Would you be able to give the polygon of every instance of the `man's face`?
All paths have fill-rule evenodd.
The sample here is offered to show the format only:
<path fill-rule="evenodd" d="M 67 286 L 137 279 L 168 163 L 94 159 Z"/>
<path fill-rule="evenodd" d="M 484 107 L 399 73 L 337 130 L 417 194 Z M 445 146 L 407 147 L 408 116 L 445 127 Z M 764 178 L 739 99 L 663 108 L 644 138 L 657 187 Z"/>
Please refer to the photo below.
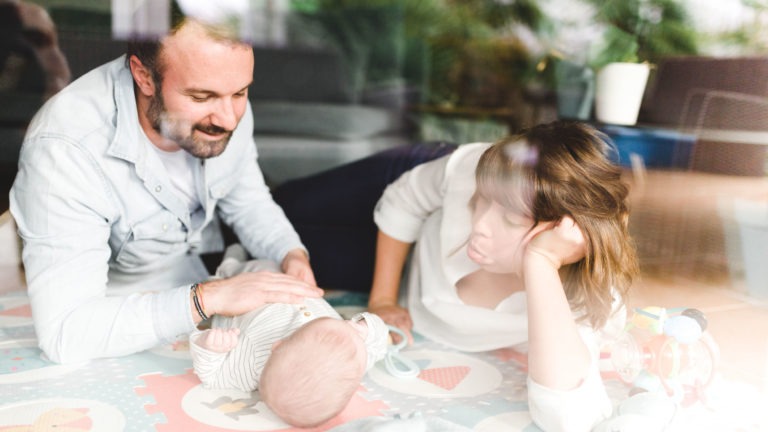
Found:
<path fill-rule="evenodd" d="M 208 158 L 220 155 L 225 149 L 235 129 L 246 110 L 248 85 L 252 82 L 253 56 L 250 46 L 211 39 L 199 26 L 187 25 L 174 35 L 167 38 L 163 43 L 159 59 L 163 67 L 161 82 L 155 84 L 155 92 L 152 96 L 145 114 L 150 125 L 159 135 L 199 158 Z"/>
<path fill-rule="evenodd" d="M 232 130 L 227 130 L 212 123 L 206 124 L 202 122 L 195 123 L 172 115 L 167 111 L 161 91 L 157 93 L 151 98 L 147 116 L 154 130 L 164 137 L 175 142 L 178 146 L 199 158 L 207 158 L 217 156 L 224 151 L 232 134 Z M 221 138 L 209 139 L 217 136 Z"/>

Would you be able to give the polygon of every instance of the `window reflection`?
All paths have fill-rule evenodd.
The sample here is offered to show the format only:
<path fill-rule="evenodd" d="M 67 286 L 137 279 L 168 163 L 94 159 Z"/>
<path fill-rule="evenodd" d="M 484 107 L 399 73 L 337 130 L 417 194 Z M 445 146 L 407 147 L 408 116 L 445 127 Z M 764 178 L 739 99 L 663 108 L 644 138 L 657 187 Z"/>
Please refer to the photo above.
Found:
<path fill-rule="evenodd" d="M 420 141 L 445 141 L 456 143 L 493 140 L 524 125 L 551 120 L 558 116 L 554 64 L 549 47 L 558 38 L 547 34 L 559 21 L 588 15 L 580 4 L 578 15 L 561 6 L 554 15 L 552 4 L 566 5 L 577 0 L 541 2 L 541 9 L 483 9 L 516 2 L 472 1 L 365 1 L 232 0 L 224 2 L 192 2 L 188 4 L 216 6 L 211 10 L 187 9 L 206 16 L 235 15 L 242 35 L 253 43 L 257 65 L 249 94 L 255 117 L 255 136 L 264 170 L 273 184 L 349 162 L 380 150 Z M 658 64 L 646 90 L 638 127 L 628 128 L 629 134 L 668 132 L 694 138 L 672 142 L 674 163 L 661 167 L 645 149 L 633 149 L 635 165 L 625 158 L 626 174 L 634 184 L 634 207 L 631 222 L 646 273 L 678 278 L 712 286 L 725 286 L 748 295 L 752 286 L 768 288 L 768 281 L 749 273 L 747 259 L 768 253 L 747 251 L 759 231 L 768 231 L 766 171 L 768 62 L 762 57 L 749 57 L 727 64 L 718 61 L 704 67 L 696 57 L 671 57 Z M 174 14 L 184 10 L 186 1 L 57 1 L 25 2 L 0 0 L 0 179 L 3 184 L 1 210 L 7 209 L 7 196 L 26 125 L 45 100 L 88 71 L 121 55 L 130 34 L 158 35 L 167 30 Z M 596 35 L 594 27 L 568 24 L 569 40 L 586 44 Z M 652 136 L 643 145 L 658 145 Z"/>

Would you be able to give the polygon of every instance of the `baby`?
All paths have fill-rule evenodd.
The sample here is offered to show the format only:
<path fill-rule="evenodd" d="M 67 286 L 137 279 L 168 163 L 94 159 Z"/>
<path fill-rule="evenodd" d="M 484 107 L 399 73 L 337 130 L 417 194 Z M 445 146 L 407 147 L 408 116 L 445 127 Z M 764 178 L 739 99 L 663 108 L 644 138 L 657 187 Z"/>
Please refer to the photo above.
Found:
<path fill-rule="evenodd" d="M 386 354 L 389 334 L 387 326 L 378 316 L 363 312 L 345 321 L 324 299 L 306 299 L 303 304 L 269 304 L 246 314 L 234 317 L 213 316 L 211 329 L 194 332 L 190 338 L 190 348 L 195 372 L 207 388 L 233 388 L 245 391 L 259 390 L 262 401 L 285 422 L 296 427 L 311 427 L 319 425 L 334 417 L 344 409 L 359 386 L 364 373 Z M 263 261 L 239 261 L 227 257 L 217 272 L 217 276 L 242 271 L 276 270 L 271 263 Z"/>

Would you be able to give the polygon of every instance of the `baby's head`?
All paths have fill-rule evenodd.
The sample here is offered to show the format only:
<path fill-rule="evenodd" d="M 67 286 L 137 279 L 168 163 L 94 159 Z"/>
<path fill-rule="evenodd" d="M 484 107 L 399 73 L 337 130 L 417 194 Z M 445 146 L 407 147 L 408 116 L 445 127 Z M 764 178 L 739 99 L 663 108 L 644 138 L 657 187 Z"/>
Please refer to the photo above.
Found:
<path fill-rule="evenodd" d="M 358 388 L 369 365 L 369 354 L 366 348 L 366 338 L 375 337 L 377 342 L 375 351 L 381 351 L 378 346 L 386 346 L 387 332 L 382 333 L 380 326 L 374 324 L 370 330 L 367 323 L 381 318 L 366 313 L 366 320 L 354 319 L 348 321 L 331 318 L 318 318 L 302 326 L 292 334 L 275 345 L 260 377 L 259 390 L 262 401 L 277 415 L 292 426 L 301 427 L 311 427 L 319 425 L 333 418 L 345 408 Z M 377 360 L 383 356 L 382 352 L 372 357 Z"/>

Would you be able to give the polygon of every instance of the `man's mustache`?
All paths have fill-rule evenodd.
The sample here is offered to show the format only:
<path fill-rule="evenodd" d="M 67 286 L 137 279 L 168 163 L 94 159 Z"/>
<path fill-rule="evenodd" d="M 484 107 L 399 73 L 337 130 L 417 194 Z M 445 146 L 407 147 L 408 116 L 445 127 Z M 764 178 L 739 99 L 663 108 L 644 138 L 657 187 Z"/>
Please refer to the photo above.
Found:
<path fill-rule="evenodd" d="M 213 125 L 195 125 L 195 129 L 205 133 L 214 135 L 228 133 L 233 132 L 224 128 Z"/>

